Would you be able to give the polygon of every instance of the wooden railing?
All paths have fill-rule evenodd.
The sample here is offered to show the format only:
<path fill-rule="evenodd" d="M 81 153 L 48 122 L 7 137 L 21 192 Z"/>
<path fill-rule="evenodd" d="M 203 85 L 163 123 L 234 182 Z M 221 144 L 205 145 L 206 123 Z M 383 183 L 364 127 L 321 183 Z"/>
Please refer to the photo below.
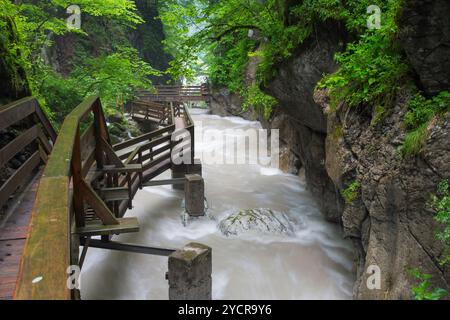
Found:
<path fill-rule="evenodd" d="M 69 299 L 76 291 L 69 290 L 67 283 L 68 276 L 66 272 L 69 265 L 78 265 L 78 256 L 79 238 L 87 227 L 87 215 L 86 207 L 93 209 L 96 215 L 104 225 L 120 226 L 123 222 L 116 217 L 93 189 L 92 183 L 100 180 L 111 173 L 116 174 L 121 173 L 120 169 L 121 165 L 116 165 L 112 168 L 108 167 L 114 161 L 114 157 L 109 153 L 112 149 L 102 108 L 98 97 L 92 97 L 83 102 L 65 119 L 49 159 L 39 186 L 35 203 L 33 208 L 30 232 L 23 253 L 15 295 L 16 299 Z M 81 128 L 83 124 L 88 125 L 82 134 Z M 95 162 L 95 169 L 92 169 Z"/>
<path fill-rule="evenodd" d="M 172 103 L 165 112 L 155 113 L 163 128 L 130 140 L 112 146 L 99 97 L 92 97 L 80 104 L 64 121 L 42 177 L 33 209 L 30 232 L 23 253 L 15 295 L 15 299 L 63 299 L 78 298 L 78 290 L 70 290 L 67 285 L 68 276 L 67 267 L 82 265 L 92 236 L 102 236 L 106 242 L 111 235 L 138 231 L 139 227 L 136 218 L 123 218 L 126 211 L 132 207 L 132 201 L 136 193 L 143 183 L 172 168 L 172 150 L 178 143 L 171 140 L 176 129 L 187 129 L 191 134 L 191 160 L 194 160 L 194 124 L 188 112 L 182 104 Z M 0 117 L 0 127 L 11 122 Z M 84 243 L 84 248 L 80 258 L 79 245 Z"/>
<path fill-rule="evenodd" d="M 172 120 L 171 115 L 171 108 L 169 104 L 165 104 L 148 101 L 138 100 L 131 103 L 130 115 L 137 120 L 149 121 L 148 120 L 156 122 L 161 126 L 164 125 L 170 125 Z"/>
<path fill-rule="evenodd" d="M 170 102 L 177 102 L 200 101 L 210 101 L 209 90 L 207 83 L 200 86 L 157 86 L 155 94 L 144 90 L 139 92 L 140 97 L 145 100 L 149 101 Z"/>
<path fill-rule="evenodd" d="M 25 98 L 13 103 L 0 107 L 0 131 L 5 130 L 10 131 L 11 127 L 15 125 L 19 125 L 22 132 L 7 144 L 0 149 L 0 168 L 6 166 L 13 158 L 22 153 L 28 148 L 28 153 L 32 153 L 15 172 L 0 186 L 0 208 L 7 204 L 9 197 L 21 187 L 27 184 L 32 172 L 40 165 L 41 161 L 46 162 L 48 156 L 51 152 L 52 146 L 56 139 L 56 132 L 37 102 L 34 98 Z"/>

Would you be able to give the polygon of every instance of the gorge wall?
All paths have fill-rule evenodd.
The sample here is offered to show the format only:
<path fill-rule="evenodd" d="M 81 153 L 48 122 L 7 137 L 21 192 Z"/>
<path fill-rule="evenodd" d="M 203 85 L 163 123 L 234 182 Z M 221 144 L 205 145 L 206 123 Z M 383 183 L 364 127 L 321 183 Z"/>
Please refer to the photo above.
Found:
<path fill-rule="evenodd" d="M 88 35 L 84 36 L 72 33 L 54 37 L 55 44 L 50 51 L 45 53 L 47 63 L 52 66 L 59 73 L 66 75 L 70 73 L 78 59 L 84 55 L 93 57 L 112 52 L 117 46 L 126 45 L 130 45 L 137 49 L 141 58 L 157 70 L 164 71 L 169 67 L 169 62 L 172 58 L 164 51 L 164 46 L 161 42 L 166 38 L 161 20 L 156 19 L 159 14 L 157 4 L 154 0 L 136 0 L 135 2 L 139 15 L 143 18 L 144 23 L 138 25 L 133 29 L 104 17 L 94 17 L 87 15 L 82 15 L 82 28 Z M 161 84 L 169 80 L 168 76 L 164 76 L 160 77 L 152 76 L 151 79 L 155 84 Z"/>
<path fill-rule="evenodd" d="M 411 288 L 418 284 L 409 273 L 410 269 L 418 267 L 424 272 L 433 276 L 432 285 L 450 291 L 450 270 L 439 263 L 444 255 L 444 245 L 434 237 L 439 227 L 428 202 L 440 181 L 450 178 L 450 116 L 435 120 L 429 128 L 426 146 L 419 155 L 403 158 L 399 151 L 406 134 L 403 121 L 412 92 L 407 88 L 401 89 L 382 118 L 375 121 L 376 113 L 375 108 L 364 106 L 350 108 L 345 106 L 331 113 L 330 100 L 326 91 L 315 91 L 315 87 L 324 74 L 334 73 L 338 67 L 334 60 L 334 54 L 344 48 L 349 36 L 339 23 L 329 23 L 319 27 L 310 40 L 303 43 L 292 57 L 277 67 L 278 73 L 266 86 L 265 91 L 278 99 L 279 105 L 268 122 L 255 112 L 239 113 L 239 97 L 220 88 L 215 91 L 212 107 L 213 113 L 238 115 L 251 119 L 259 119 L 265 128 L 280 129 L 281 147 L 281 166 L 284 171 L 297 173 L 300 168 L 304 168 L 308 185 L 327 219 L 341 224 L 346 238 L 351 239 L 354 245 L 357 280 L 354 287 L 354 297 L 358 299 L 411 299 Z M 411 76 L 417 87 L 430 96 L 444 90 L 449 90 L 450 28 L 449 24 L 450 4 L 445 0 L 433 1 L 406 0 L 399 21 L 400 31 L 398 41 L 412 70 Z M 368 276 L 367 269 L 373 265 L 379 266 L 381 273 L 381 290 L 369 290 L 366 284 Z M 343 199 L 342 191 L 355 181 L 361 183 L 355 199 L 350 204 Z"/>

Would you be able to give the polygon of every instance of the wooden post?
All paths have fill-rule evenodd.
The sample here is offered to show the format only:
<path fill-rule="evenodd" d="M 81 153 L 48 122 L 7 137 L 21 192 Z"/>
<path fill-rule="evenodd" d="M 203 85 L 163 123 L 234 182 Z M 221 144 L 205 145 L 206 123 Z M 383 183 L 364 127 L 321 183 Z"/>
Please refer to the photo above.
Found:
<path fill-rule="evenodd" d="M 75 133 L 75 139 L 73 148 L 73 152 L 71 164 L 72 175 L 73 187 L 73 207 L 74 207 L 76 223 L 77 227 L 85 227 L 84 207 L 83 196 L 81 190 L 81 185 L 83 177 L 81 172 L 82 170 L 81 156 L 80 133 L 80 128 L 79 123 Z"/>
<path fill-rule="evenodd" d="M 185 164 L 178 165 L 172 164 L 172 179 L 184 178 L 187 172 L 187 168 Z M 176 184 L 171 187 L 175 190 L 185 190 L 185 185 L 183 184 Z"/>
<path fill-rule="evenodd" d="M 185 202 L 186 212 L 192 217 L 197 217 L 205 215 L 204 197 L 204 181 L 202 177 L 198 175 L 187 174 L 185 182 Z"/>
<path fill-rule="evenodd" d="M 174 252 L 169 258 L 169 270 L 168 274 L 169 288 L 169 300 L 212 300 L 212 249 L 204 245 L 196 243 L 190 243 L 181 250 Z"/>

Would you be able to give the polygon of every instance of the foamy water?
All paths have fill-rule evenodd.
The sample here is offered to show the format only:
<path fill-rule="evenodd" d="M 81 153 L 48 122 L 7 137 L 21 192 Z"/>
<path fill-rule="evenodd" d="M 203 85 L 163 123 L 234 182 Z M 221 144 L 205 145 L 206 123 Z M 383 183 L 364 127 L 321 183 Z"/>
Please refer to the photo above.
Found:
<path fill-rule="evenodd" d="M 203 171 L 210 218 L 205 217 L 191 222 L 184 228 L 181 221 L 182 205 L 184 192 L 175 191 L 169 186 L 147 188 L 139 192 L 133 202 L 135 209 L 128 211 L 127 216 L 138 216 L 142 231 L 134 234 L 125 234 L 115 237 L 115 241 L 167 248 L 180 248 L 190 242 L 200 242 L 213 248 L 213 299 L 351 299 L 353 281 L 351 244 L 343 239 L 338 227 L 324 221 L 303 181 L 296 176 L 285 174 L 273 168 L 263 168 L 258 165 L 204 165 Z M 164 279 L 167 268 L 167 258 L 129 253 L 89 249 L 81 279 L 82 299 L 168 299 L 168 282 Z M 217 224 L 224 218 L 243 209 L 268 208 L 285 213 L 293 223 L 295 231 L 294 236 L 282 235 L 262 235 L 249 234 L 228 238 L 222 235 Z M 260 128 L 260 124 L 233 117 L 222 118 L 194 110 L 193 121 L 201 121 L 204 129 L 239 129 Z M 196 152 L 211 150 L 212 145 L 204 145 L 199 141 L 196 145 Z M 169 172 L 162 175 L 160 179 L 171 177 Z"/>

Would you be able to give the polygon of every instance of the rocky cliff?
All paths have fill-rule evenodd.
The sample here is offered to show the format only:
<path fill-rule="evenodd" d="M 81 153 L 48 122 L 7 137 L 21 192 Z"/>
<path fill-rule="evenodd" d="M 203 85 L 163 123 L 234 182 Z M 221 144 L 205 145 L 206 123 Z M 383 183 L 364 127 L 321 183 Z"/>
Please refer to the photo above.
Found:
<path fill-rule="evenodd" d="M 333 73 L 338 67 L 333 58 L 335 53 L 342 50 L 349 39 L 346 31 L 336 22 L 320 26 L 311 38 L 303 44 L 292 57 L 277 67 L 278 73 L 264 89 L 280 102 L 271 119 L 267 122 L 257 115 L 265 127 L 279 129 L 282 142 L 281 166 L 284 171 L 297 172 L 300 167 L 304 167 L 308 184 L 327 220 L 342 223 L 345 236 L 354 242 L 357 279 L 354 289 L 354 297 L 360 299 L 411 299 L 411 287 L 417 284 L 407 270 L 418 266 L 425 273 L 433 275 L 433 285 L 450 291 L 450 270 L 439 263 L 444 254 L 444 246 L 436 239 L 435 234 L 439 227 L 434 219 L 434 213 L 429 204 L 431 196 L 439 182 L 450 177 L 450 115 L 436 120 L 429 125 L 426 146 L 417 156 L 403 157 L 399 151 L 406 134 L 404 119 L 412 93 L 410 88 L 402 88 L 381 118 L 375 108 L 364 105 L 353 107 L 344 106 L 332 113 L 327 92 L 314 90 L 317 84 L 324 74 Z M 432 1 L 406 0 L 399 21 L 400 30 L 397 41 L 404 51 L 405 59 L 412 69 L 411 77 L 416 86 L 429 96 L 450 88 L 449 82 L 450 30 L 449 24 L 450 4 L 446 0 Z M 226 114 L 238 114 L 238 97 L 223 94 L 223 89 L 216 97 L 216 111 L 224 101 Z M 381 268 L 381 290 L 369 290 L 366 284 L 368 276 L 367 270 L 372 264 Z M 359 184 L 351 203 L 343 199 L 342 192 L 356 180 Z M 248 118 L 256 115 L 243 114 Z"/>
<path fill-rule="evenodd" d="M 137 0 L 135 2 L 140 16 L 144 19 L 144 23 L 137 25 L 135 29 L 132 29 L 103 17 L 94 17 L 87 15 L 83 15 L 82 28 L 89 36 L 82 36 L 71 33 L 54 37 L 55 44 L 50 51 L 45 53 L 45 57 L 48 64 L 52 65 L 57 72 L 67 75 L 70 73 L 77 58 L 85 56 L 97 56 L 103 53 L 108 53 L 113 51 L 115 47 L 129 44 L 137 49 L 142 59 L 147 62 L 154 68 L 158 70 L 164 71 L 168 68 L 171 57 L 165 52 L 162 42 L 165 38 L 162 22 L 156 18 L 159 14 L 157 4 L 154 0 Z M 166 77 L 152 77 L 152 81 L 157 84 L 163 83 L 169 79 Z"/>
<path fill-rule="evenodd" d="M 27 79 L 23 68 L 15 62 L 20 53 L 16 48 L 16 51 L 11 50 L 17 43 L 17 32 L 14 23 L 10 20 L 7 21 L 5 21 L 4 27 L 0 27 L 1 35 L 0 40 L 0 105 L 8 103 L 26 96 L 30 94 L 30 91 Z"/>

